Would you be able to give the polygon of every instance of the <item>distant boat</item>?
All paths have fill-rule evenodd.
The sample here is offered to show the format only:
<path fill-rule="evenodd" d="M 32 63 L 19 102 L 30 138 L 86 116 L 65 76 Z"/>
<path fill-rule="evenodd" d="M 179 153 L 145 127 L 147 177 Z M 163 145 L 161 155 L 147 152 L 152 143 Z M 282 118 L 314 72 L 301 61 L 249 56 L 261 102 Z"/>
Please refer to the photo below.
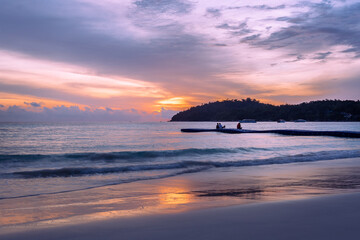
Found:
<path fill-rule="evenodd" d="M 239 122 L 243 123 L 256 123 L 256 120 L 254 119 L 244 119 Z"/>
<path fill-rule="evenodd" d="M 280 119 L 276 122 L 279 123 L 285 123 L 285 120 L 284 119 Z"/>
<path fill-rule="evenodd" d="M 298 119 L 293 122 L 306 122 L 306 120 L 302 119 Z"/>

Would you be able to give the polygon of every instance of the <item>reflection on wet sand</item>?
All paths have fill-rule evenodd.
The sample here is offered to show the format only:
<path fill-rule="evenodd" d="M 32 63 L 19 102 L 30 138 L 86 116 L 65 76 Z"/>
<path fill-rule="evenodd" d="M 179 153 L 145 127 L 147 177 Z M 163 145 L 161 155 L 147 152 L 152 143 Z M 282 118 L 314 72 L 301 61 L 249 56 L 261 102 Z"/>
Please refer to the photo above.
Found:
<path fill-rule="evenodd" d="M 245 199 L 257 201 L 290 200 L 308 198 L 308 197 L 323 194 L 343 193 L 360 189 L 360 167 L 354 166 L 355 167 L 332 168 L 316 169 L 310 172 L 299 169 L 296 174 L 291 175 L 287 174 L 280 177 L 268 176 L 258 176 L 257 180 L 246 184 L 244 182 L 240 183 L 239 188 L 222 188 L 216 189 L 212 188 L 199 191 L 191 191 L 196 196 L 202 198 L 222 198 L 223 200 L 235 198 L 245 200 Z"/>
<path fill-rule="evenodd" d="M 158 214 L 179 212 L 184 211 L 188 208 L 187 205 L 191 203 L 193 196 L 186 187 L 163 187 L 159 186 L 152 194 L 143 195 L 136 197 L 106 198 L 111 196 L 102 195 L 102 199 L 93 199 L 90 201 L 79 201 L 75 203 L 66 202 L 60 203 L 70 194 L 63 194 L 63 198 L 53 198 L 47 201 L 46 207 L 41 205 L 41 199 L 38 197 L 23 199 L 22 201 L 26 201 L 26 207 L 20 208 L 16 208 L 21 202 L 21 199 L 13 200 L 13 204 L 11 207 L 4 201 L 0 202 L 9 208 L 0 210 L 0 230 L 4 231 L 4 227 L 12 227 L 6 230 L 15 231 L 16 229 L 39 228 L 88 222 L 123 217 L 129 217 L 153 214 Z M 86 194 L 81 197 L 87 197 Z"/>
<path fill-rule="evenodd" d="M 187 193 L 188 189 L 180 188 L 160 188 L 160 192 L 161 192 L 159 197 L 160 199 L 160 204 L 171 205 L 177 205 L 190 203 L 193 197 L 191 194 Z"/>
<path fill-rule="evenodd" d="M 340 167 L 335 165 L 327 168 L 302 165 L 285 166 L 276 166 L 253 171 L 249 168 L 245 169 L 233 169 L 227 172 L 207 172 L 202 175 L 187 175 L 145 182 L 141 182 L 101 188 L 79 192 L 6 200 L 0 201 L 0 232 L 9 231 L 25 228 L 39 228 L 118 218 L 138 216 L 153 214 L 162 214 L 179 212 L 202 208 L 225 206 L 254 202 L 308 198 L 314 195 L 358 191 L 360 187 L 360 166 Z"/>
<path fill-rule="evenodd" d="M 264 191 L 264 189 L 256 188 L 248 188 L 246 189 L 232 189 L 218 190 L 198 191 L 194 191 L 195 194 L 200 197 L 216 197 L 225 196 L 242 197 L 252 199 L 258 199 Z"/>
<path fill-rule="evenodd" d="M 30 223 L 34 222 L 39 221 L 39 215 L 35 213 L 35 209 L 34 208 L 34 212 L 30 213 L 14 214 L 9 212 L 8 214 L 3 214 L 0 218 L 0 226 L 15 225 L 17 224 Z M 56 213 L 49 213 L 39 214 L 47 217 L 45 218 L 48 219 L 54 219 L 66 217 L 65 216 L 70 213 L 64 213 L 57 212 L 59 213 L 54 212 Z"/>

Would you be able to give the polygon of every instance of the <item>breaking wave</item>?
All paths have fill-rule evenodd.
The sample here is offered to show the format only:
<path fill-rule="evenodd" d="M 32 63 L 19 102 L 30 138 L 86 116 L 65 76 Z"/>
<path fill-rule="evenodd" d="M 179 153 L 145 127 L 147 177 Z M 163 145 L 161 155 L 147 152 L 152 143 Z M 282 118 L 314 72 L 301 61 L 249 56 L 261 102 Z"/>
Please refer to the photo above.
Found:
<path fill-rule="evenodd" d="M 131 151 L 100 153 L 77 153 L 55 154 L 44 155 L 42 154 L 9 155 L 0 155 L 0 162 L 5 161 L 29 162 L 33 161 L 46 160 L 59 160 L 63 161 L 70 160 L 88 160 L 93 161 L 100 160 L 111 161 L 122 160 L 147 159 L 165 157 L 179 157 L 183 156 L 204 155 L 208 155 L 228 153 L 236 153 L 256 151 L 265 151 L 270 150 L 265 148 L 206 148 L 202 149 L 198 148 L 189 148 L 187 149 L 172 150 L 154 151 Z"/>
<path fill-rule="evenodd" d="M 360 150 L 343 150 L 341 151 L 329 151 L 313 152 L 302 154 L 284 156 L 265 159 L 253 160 L 229 161 L 224 162 L 220 161 L 182 161 L 171 163 L 145 164 L 143 165 L 134 165 L 115 167 L 105 167 L 101 168 L 95 167 L 77 167 L 53 169 L 46 169 L 30 171 L 20 171 L 9 173 L 12 175 L 25 178 L 38 178 L 61 177 L 77 177 L 85 175 L 104 174 L 112 174 L 128 172 L 151 171 L 157 170 L 188 169 L 197 169 L 200 171 L 212 168 L 237 167 L 256 166 L 262 165 L 283 164 L 307 162 L 310 162 L 348 158 L 360 157 Z"/>

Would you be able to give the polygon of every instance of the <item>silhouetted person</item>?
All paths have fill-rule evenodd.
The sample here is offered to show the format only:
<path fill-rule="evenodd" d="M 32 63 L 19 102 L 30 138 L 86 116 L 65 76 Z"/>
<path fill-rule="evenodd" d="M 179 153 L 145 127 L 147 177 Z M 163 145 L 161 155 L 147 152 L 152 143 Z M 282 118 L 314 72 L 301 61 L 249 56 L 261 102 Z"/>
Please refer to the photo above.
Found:
<path fill-rule="evenodd" d="M 237 127 L 237 129 L 242 129 L 240 122 L 238 122 Z"/>

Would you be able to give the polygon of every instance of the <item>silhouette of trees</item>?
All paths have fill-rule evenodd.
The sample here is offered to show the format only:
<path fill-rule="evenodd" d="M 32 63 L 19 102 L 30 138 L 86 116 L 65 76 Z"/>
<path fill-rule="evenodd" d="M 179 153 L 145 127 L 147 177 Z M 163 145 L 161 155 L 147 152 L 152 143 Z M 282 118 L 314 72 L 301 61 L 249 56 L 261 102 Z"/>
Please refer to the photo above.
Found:
<path fill-rule="evenodd" d="M 304 119 L 308 121 L 360 121 L 360 101 L 344 100 L 325 100 L 306 102 L 295 105 L 290 105 L 288 104 L 277 106 L 261 103 L 255 99 L 248 98 L 239 100 L 236 99 L 212 102 L 193 107 L 187 110 L 178 113 L 172 117 L 171 121 L 237 121 L 243 119 L 254 119 L 258 121 L 275 121 L 279 119 L 283 119 L 287 121 L 293 121 L 297 119 Z"/>

